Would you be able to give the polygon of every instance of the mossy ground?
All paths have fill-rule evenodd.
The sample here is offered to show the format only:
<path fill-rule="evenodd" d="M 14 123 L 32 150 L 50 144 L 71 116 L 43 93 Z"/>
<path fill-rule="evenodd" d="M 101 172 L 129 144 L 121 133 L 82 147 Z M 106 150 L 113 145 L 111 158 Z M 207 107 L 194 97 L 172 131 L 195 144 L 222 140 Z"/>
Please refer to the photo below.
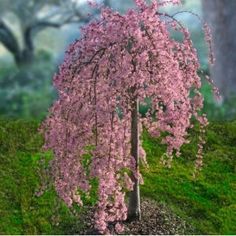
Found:
<path fill-rule="evenodd" d="M 172 169 L 164 168 L 160 162 L 160 157 L 163 153 L 165 147 L 160 145 L 159 141 L 151 138 L 145 131 L 143 145 L 147 153 L 149 164 L 149 169 L 142 168 L 145 183 L 140 190 L 142 195 L 153 199 L 165 205 L 195 227 L 196 233 L 207 234 L 236 234 L 236 174 L 236 121 L 226 123 L 213 123 L 209 125 L 206 135 L 207 143 L 204 150 L 204 167 L 197 179 L 193 179 L 192 175 L 197 143 L 196 130 L 191 131 L 191 143 L 183 147 L 181 157 L 174 159 Z M 45 169 L 50 158 L 50 154 L 45 155 L 40 151 L 43 141 L 37 130 L 39 123 L 35 121 L 11 120 L 6 121 L 2 119 L 0 123 L 0 215 L 0 234 L 72 234 L 79 231 L 83 225 L 57 197 L 51 184 L 42 196 L 38 197 L 35 193 L 40 189 L 40 178 L 46 177 Z"/>
<path fill-rule="evenodd" d="M 42 138 L 37 132 L 38 122 L 32 121 L 25 121 L 21 120 L 13 121 L 0 120 L 0 219 L 0 234 L 59 234 L 72 233 L 76 230 L 79 230 L 80 225 L 75 217 L 57 197 L 55 192 L 50 185 L 48 189 L 42 196 L 38 197 L 35 195 L 40 189 L 41 181 L 40 179 L 45 177 L 44 170 L 50 156 L 44 155 L 40 152 L 40 148 L 43 142 Z M 44 161 L 42 163 L 42 156 Z"/>
<path fill-rule="evenodd" d="M 206 143 L 204 151 L 204 166 L 198 177 L 195 179 L 192 177 L 197 144 L 197 132 L 193 130 L 190 135 L 191 143 L 186 145 L 182 149 L 182 156 L 173 160 L 172 168 L 168 169 L 160 163 L 160 156 L 162 155 L 164 148 L 157 140 L 150 138 L 149 134 L 144 132 L 144 140 L 143 144 L 146 151 L 150 166 L 148 170 L 143 171 L 145 184 L 141 187 L 142 194 L 165 204 L 169 207 L 177 214 L 186 220 L 196 228 L 196 233 L 201 234 L 236 234 L 236 174 L 236 122 L 230 122 L 226 123 L 212 123 L 208 126 L 206 134 Z"/>

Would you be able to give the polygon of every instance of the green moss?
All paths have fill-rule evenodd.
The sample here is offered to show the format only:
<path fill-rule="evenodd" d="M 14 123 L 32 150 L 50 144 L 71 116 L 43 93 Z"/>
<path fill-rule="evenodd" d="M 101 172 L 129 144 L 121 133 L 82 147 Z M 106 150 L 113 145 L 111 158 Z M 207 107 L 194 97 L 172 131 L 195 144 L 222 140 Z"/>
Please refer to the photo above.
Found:
<path fill-rule="evenodd" d="M 74 233 L 79 231 L 80 226 L 76 217 L 72 215 L 68 209 L 58 198 L 52 186 L 49 186 L 42 196 L 36 196 L 36 192 L 40 189 L 42 176 L 45 179 L 45 169 L 51 157 L 50 153 L 42 154 L 40 150 L 43 143 L 42 137 L 37 133 L 38 123 L 34 121 L 14 120 L 7 121 L 5 120 L 0 120 L 0 170 L 0 213 L 1 217 L 0 226 L 0 234 L 61 234 Z M 67 233 L 68 225 L 73 225 Z"/>
<path fill-rule="evenodd" d="M 236 227 L 233 218 L 235 221 L 236 185 L 235 169 L 236 163 L 236 121 L 225 123 L 213 123 L 209 125 L 206 134 L 206 144 L 204 150 L 204 167 L 197 179 L 192 179 L 193 168 L 197 144 L 197 128 L 190 132 L 191 143 L 183 146 L 181 157 L 175 159 L 170 170 L 160 164 L 160 157 L 163 153 L 163 149 L 159 141 L 151 138 L 148 134 L 144 133 L 143 138 L 144 147 L 147 152 L 148 160 L 150 164 L 149 170 L 143 169 L 144 180 L 145 184 L 141 189 L 143 195 L 148 196 L 160 202 L 167 204 L 172 210 L 185 219 L 196 228 L 196 233 L 205 234 L 236 234 Z"/>
<path fill-rule="evenodd" d="M 193 169 L 197 145 L 197 137 L 198 127 L 190 131 L 190 137 L 191 143 L 182 147 L 182 155 L 174 160 L 172 168 L 168 169 L 160 164 L 160 158 L 165 149 L 165 145 L 160 144 L 160 140 L 151 138 L 147 132 L 143 132 L 143 146 L 147 153 L 149 168 L 142 168 L 145 183 L 141 188 L 141 194 L 169 206 L 173 211 L 195 227 L 196 233 L 207 234 L 236 234 L 235 220 L 236 208 L 236 179 L 235 175 L 236 169 L 236 121 L 225 123 L 213 123 L 209 125 L 206 134 L 207 143 L 204 148 L 204 167 L 197 179 L 192 178 Z M 45 172 L 52 154 L 48 153 L 41 153 L 40 149 L 43 143 L 42 137 L 37 133 L 38 122 L 34 121 L 15 120 L 0 120 L 0 214 L 0 234 L 76 234 L 83 225 L 58 198 L 53 188 L 50 184 L 42 196 L 38 197 L 34 194 L 40 189 L 42 179 L 50 183 Z M 94 205 L 96 201 L 96 191 L 97 181 L 93 180 L 94 190 L 90 199 L 84 196 L 85 204 Z M 77 207 L 78 212 L 83 210 Z"/>

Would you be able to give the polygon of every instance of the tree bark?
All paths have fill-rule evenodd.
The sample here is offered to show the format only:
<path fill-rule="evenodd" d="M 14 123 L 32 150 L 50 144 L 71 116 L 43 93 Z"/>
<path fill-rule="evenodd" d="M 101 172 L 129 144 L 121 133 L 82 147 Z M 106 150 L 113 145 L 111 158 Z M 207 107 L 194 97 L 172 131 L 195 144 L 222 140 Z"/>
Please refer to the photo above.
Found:
<path fill-rule="evenodd" d="M 11 29 L 5 23 L 5 22 L 0 19 L 0 41 L 3 45 L 13 56 L 16 63 L 17 65 L 19 61 L 20 61 L 22 57 L 20 48 L 17 40 Z"/>
<path fill-rule="evenodd" d="M 139 170 L 139 129 L 138 108 L 138 100 L 136 99 L 133 105 L 131 113 L 131 155 L 135 158 L 136 164 L 136 172 L 140 171 Z M 133 191 L 130 192 L 129 200 L 128 213 L 128 221 L 136 220 L 140 220 L 141 219 L 140 198 L 140 194 L 139 181 L 133 174 L 132 178 L 134 185 Z"/>
<path fill-rule="evenodd" d="M 204 16 L 210 27 L 212 31 L 213 41 L 213 50 L 215 55 L 216 61 L 213 67 L 210 68 L 212 77 L 214 81 L 219 89 L 223 98 L 226 100 L 232 96 L 236 96 L 236 52 L 235 54 L 236 48 L 236 27 L 235 29 L 236 16 L 235 12 L 236 6 L 236 0 L 202 0 L 202 5 Z"/>
<path fill-rule="evenodd" d="M 18 41 L 15 35 L 7 25 L 0 18 L 0 41 L 9 52 L 13 55 L 15 62 L 17 66 L 21 66 L 32 62 L 34 58 L 34 51 L 32 39 L 30 32 L 26 31 L 23 36 L 24 40 L 24 49 L 21 49 L 19 45 Z"/>
<path fill-rule="evenodd" d="M 33 36 L 32 35 L 31 29 L 30 27 L 26 29 L 23 34 L 24 42 L 24 49 L 22 51 L 22 57 L 23 59 L 21 63 L 24 65 L 25 64 L 30 64 L 34 61 L 35 57 L 34 52 Z"/>

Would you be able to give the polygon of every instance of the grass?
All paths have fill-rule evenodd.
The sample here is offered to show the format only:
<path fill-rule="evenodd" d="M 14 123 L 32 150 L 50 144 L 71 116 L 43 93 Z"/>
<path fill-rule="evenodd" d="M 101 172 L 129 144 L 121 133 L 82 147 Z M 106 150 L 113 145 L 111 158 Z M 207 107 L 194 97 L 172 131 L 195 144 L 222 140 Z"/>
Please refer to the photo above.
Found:
<path fill-rule="evenodd" d="M 174 160 L 171 170 L 160 165 L 160 157 L 164 150 L 164 146 L 157 140 L 150 137 L 148 133 L 144 132 L 143 137 L 143 145 L 147 153 L 148 160 L 150 165 L 149 169 L 142 169 L 145 183 L 141 188 L 141 194 L 166 205 L 189 223 L 193 225 L 199 234 L 236 234 L 235 220 L 236 216 L 236 165 L 235 161 L 236 153 L 236 121 L 226 123 L 211 123 L 207 131 L 207 142 L 204 152 L 204 167 L 198 178 L 194 180 L 192 174 L 197 142 L 196 130 L 191 132 L 191 143 L 182 147 L 182 156 Z M 50 184 L 44 194 L 37 196 L 36 192 L 40 190 L 42 180 L 50 183 L 45 174 L 51 155 L 41 153 L 40 148 L 44 142 L 37 132 L 38 122 L 22 120 L 8 120 L 1 119 L 0 124 L 0 216 L 0 234 L 75 234 L 83 225 L 58 198 L 53 188 Z M 95 195 L 91 200 L 95 199 Z"/>
<path fill-rule="evenodd" d="M 141 187 L 142 194 L 166 205 L 172 209 L 173 211 L 195 227 L 197 234 L 236 234 L 236 178 L 235 174 L 236 170 L 236 122 L 231 122 L 227 123 L 214 123 L 210 124 L 207 130 L 206 137 L 207 144 L 205 145 L 204 156 L 204 166 L 198 177 L 195 180 L 192 176 L 197 143 L 196 130 L 191 132 L 191 143 L 183 147 L 181 157 L 174 159 L 172 168 L 168 169 L 160 163 L 160 157 L 163 152 L 164 148 L 159 141 L 151 138 L 148 133 L 144 133 L 144 140 L 143 144 L 147 154 L 148 160 L 150 164 L 149 170 L 143 170 L 145 185 Z"/>
<path fill-rule="evenodd" d="M 37 197 L 36 192 L 40 190 L 41 180 L 45 175 L 42 171 L 46 165 L 50 156 L 44 155 L 40 152 L 43 140 L 37 133 L 38 122 L 32 121 L 25 121 L 21 120 L 13 121 L 0 120 L 0 195 L 0 234 L 62 234 L 78 232 L 80 226 L 77 219 L 57 197 L 55 192 L 50 185 L 42 196 Z"/>

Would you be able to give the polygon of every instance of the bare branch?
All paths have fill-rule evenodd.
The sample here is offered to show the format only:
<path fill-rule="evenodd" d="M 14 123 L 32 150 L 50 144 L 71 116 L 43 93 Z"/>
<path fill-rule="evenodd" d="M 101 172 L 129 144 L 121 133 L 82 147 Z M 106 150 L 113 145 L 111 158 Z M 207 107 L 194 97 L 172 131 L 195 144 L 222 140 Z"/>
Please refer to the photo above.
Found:
<path fill-rule="evenodd" d="M 19 46 L 17 40 L 12 32 L 9 27 L 5 24 L 3 20 L 0 19 L 0 41 L 11 53 L 15 54 L 19 52 Z"/>
<path fill-rule="evenodd" d="M 63 26 L 67 24 L 76 23 L 88 23 L 92 17 L 88 15 L 85 15 L 79 10 L 77 5 L 74 4 L 76 3 L 71 2 L 71 4 L 69 4 L 66 9 L 62 6 L 58 9 L 54 11 L 42 18 L 38 20 L 28 27 L 28 31 L 36 33 L 44 29 L 44 28 L 51 27 L 58 28 Z"/>
<path fill-rule="evenodd" d="M 33 33 L 35 34 L 44 29 L 50 27 L 55 28 L 59 28 L 67 24 L 76 23 L 85 23 L 89 22 L 90 18 L 89 17 L 87 18 L 83 17 L 85 18 L 76 19 L 74 15 L 70 15 L 65 19 L 59 22 L 54 22 L 50 21 L 40 20 L 34 23 L 33 25 L 29 26 L 27 30 L 31 32 L 29 33 Z"/>

